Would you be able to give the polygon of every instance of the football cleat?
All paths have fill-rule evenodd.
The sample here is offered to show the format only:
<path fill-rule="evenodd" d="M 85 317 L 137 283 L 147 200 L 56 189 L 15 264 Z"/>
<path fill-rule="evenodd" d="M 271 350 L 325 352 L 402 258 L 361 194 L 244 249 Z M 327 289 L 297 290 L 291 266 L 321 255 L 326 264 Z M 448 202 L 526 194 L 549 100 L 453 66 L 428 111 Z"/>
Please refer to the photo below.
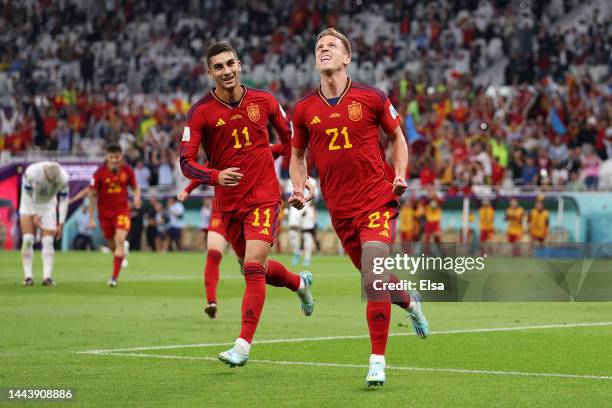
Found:
<path fill-rule="evenodd" d="M 371 362 L 370 364 L 368 373 L 365 381 L 368 387 L 373 386 L 383 386 L 385 381 L 385 370 L 384 372 L 385 365 L 380 362 Z"/>
<path fill-rule="evenodd" d="M 112 288 L 114 288 L 118 286 L 118 283 L 116 279 L 111 278 L 108 282 L 108 286 Z"/>
<path fill-rule="evenodd" d="M 47 278 L 43 280 L 42 285 L 45 286 L 56 286 L 56 282 L 52 279 L 51 278 Z"/>
<path fill-rule="evenodd" d="M 313 280 L 313 277 L 311 273 L 307 271 L 303 271 L 299 275 L 304 284 L 304 289 L 298 289 L 296 292 L 301 302 L 301 308 L 305 316 L 311 316 L 313 312 L 314 306 L 314 299 L 311 292 L 311 288 Z"/>
<path fill-rule="evenodd" d="M 216 318 L 217 308 L 217 304 L 214 302 L 209 302 L 207 306 L 205 307 L 204 311 L 207 316 L 211 319 L 215 319 Z"/>
<path fill-rule="evenodd" d="M 34 284 L 33 278 L 29 277 L 23 281 L 23 286 L 33 286 Z"/>
<path fill-rule="evenodd" d="M 311 265 L 311 261 L 309 260 L 304 260 L 303 262 L 303 266 L 305 267 L 309 267 Z"/>
<path fill-rule="evenodd" d="M 429 333 L 429 325 L 427 320 L 425 316 L 422 311 L 422 307 L 421 298 L 417 291 L 410 291 L 410 304 L 408 308 L 408 316 L 416 333 L 420 338 L 424 339 L 428 337 Z"/>
<path fill-rule="evenodd" d="M 248 359 L 248 354 L 246 355 L 238 353 L 234 347 L 226 351 L 222 352 L 218 355 L 219 360 L 227 365 L 232 368 L 237 367 L 242 367 L 247 363 Z"/>

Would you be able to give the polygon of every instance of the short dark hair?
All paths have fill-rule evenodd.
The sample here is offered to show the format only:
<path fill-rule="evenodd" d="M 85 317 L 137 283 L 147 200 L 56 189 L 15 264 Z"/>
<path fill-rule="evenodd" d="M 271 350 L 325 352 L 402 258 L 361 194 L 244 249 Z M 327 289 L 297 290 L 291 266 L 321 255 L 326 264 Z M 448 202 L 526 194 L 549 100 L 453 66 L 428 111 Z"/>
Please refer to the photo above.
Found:
<path fill-rule="evenodd" d="M 345 49 L 349 56 L 353 55 L 350 42 L 344 34 L 334 28 L 330 27 L 320 32 L 317 36 L 315 44 L 315 48 L 321 38 L 328 35 L 338 38 L 342 43 Z"/>
<path fill-rule="evenodd" d="M 113 143 L 108 145 L 107 144 L 106 150 L 105 148 L 106 153 L 122 153 L 122 149 L 120 145 L 115 143 Z"/>
<path fill-rule="evenodd" d="M 238 59 L 236 51 L 232 45 L 226 42 L 215 42 L 209 46 L 206 52 L 206 62 L 208 67 L 210 67 L 210 62 L 211 58 L 215 56 L 224 52 L 231 52 L 237 60 Z"/>

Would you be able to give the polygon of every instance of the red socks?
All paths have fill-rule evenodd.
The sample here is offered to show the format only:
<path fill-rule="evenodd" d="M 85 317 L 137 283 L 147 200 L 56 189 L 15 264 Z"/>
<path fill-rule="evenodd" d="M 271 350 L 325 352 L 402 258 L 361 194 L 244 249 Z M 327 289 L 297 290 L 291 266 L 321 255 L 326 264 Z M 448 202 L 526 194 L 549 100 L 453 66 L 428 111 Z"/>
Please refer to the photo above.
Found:
<path fill-rule="evenodd" d="M 265 278 L 266 284 L 273 286 L 280 287 L 285 287 L 291 289 L 289 290 L 295 291 L 299 289 L 301 277 L 300 276 L 291 272 L 282 264 L 274 260 L 268 259 L 268 270 Z"/>
<path fill-rule="evenodd" d="M 208 251 L 206 263 L 204 273 L 204 280 L 206 295 L 208 303 L 212 302 L 216 303 L 216 292 L 218 284 L 219 276 L 219 265 L 221 261 L 222 257 L 222 253 L 214 249 Z"/>
<path fill-rule="evenodd" d="M 367 319 L 371 342 L 371 354 L 384 355 L 388 336 L 391 311 L 391 303 L 387 301 L 367 301 L 366 316 Z"/>
<path fill-rule="evenodd" d="M 123 262 L 124 257 L 114 256 L 113 261 L 113 268 L 112 279 L 115 280 L 118 278 L 121 270 L 122 260 Z"/>
<path fill-rule="evenodd" d="M 245 291 L 243 296 L 242 309 L 242 324 L 239 337 L 251 343 L 258 324 L 265 300 L 266 290 L 265 268 L 256 262 L 249 262 L 244 265 L 244 274 L 246 285 Z"/>

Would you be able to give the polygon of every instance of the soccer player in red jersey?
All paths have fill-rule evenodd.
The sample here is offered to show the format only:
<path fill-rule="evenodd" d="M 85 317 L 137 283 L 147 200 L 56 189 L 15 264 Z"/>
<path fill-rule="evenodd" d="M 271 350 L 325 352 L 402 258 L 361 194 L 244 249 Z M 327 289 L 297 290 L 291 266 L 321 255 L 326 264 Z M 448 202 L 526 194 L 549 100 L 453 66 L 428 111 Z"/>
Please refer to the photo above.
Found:
<path fill-rule="evenodd" d="M 243 298 L 241 330 L 234 347 L 219 354 L 219 359 L 232 367 L 244 365 L 248 359 L 251 343 L 259 321 L 266 294 L 266 284 L 287 287 L 298 294 L 304 314 L 310 315 L 315 304 L 310 291 L 312 276 L 308 271 L 298 275 L 289 272 L 282 264 L 267 258 L 278 230 L 278 218 L 280 207 L 280 189 L 269 144 L 268 121 L 272 124 L 284 145 L 289 144 L 292 132 L 290 122 L 277 101 L 270 93 L 246 87 L 240 84 L 240 62 L 233 47 L 226 43 L 215 43 L 208 48 L 206 57 L 209 77 L 215 81 L 216 88 L 192 106 L 188 114 L 180 149 L 180 164 L 183 173 L 187 178 L 215 186 L 215 207 L 221 214 L 221 220 L 226 228 L 227 237 L 243 266 L 246 287 Z M 207 167 L 198 163 L 197 156 L 200 145 L 204 148 L 208 161 Z"/>
<path fill-rule="evenodd" d="M 315 53 L 316 67 L 320 75 L 321 83 L 319 88 L 296 103 L 293 115 L 294 133 L 290 172 L 294 190 L 289 203 L 300 209 L 311 198 L 305 190 L 312 191 L 307 178 L 305 151 L 308 146 L 320 173 L 320 188 L 330 213 L 333 226 L 353 264 L 360 271 L 367 300 L 366 314 L 372 347 L 369 371 L 365 382 L 369 385 L 380 385 L 384 383 L 385 351 L 388 334 L 391 302 L 407 310 L 417 334 L 422 338 L 428 335 L 428 324 L 420 309 L 418 294 L 376 290 L 374 281 L 382 275 L 373 275 L 374 259 L 388 256 L 394 238 L 399 206 L 398 198 L 407 188 L 405 177 L 408 159 L 407 145 L 399 123 L 398 115 L 385 94 L 380 90 L 351 80 L 347 75 L 347 68 L 351 60 L 350 44 L 344 35 L 331 28 L 323 31 L 317 37 Z M 383 148 L 379 141 L 379 126 L 383 129 L 391 140 L 394 164 L 394 169 L 385 161 Z M 397 282 L 396 276 L 386 275 L 391 282 Z"/>
<path fill-rule="evenodd" d="M 219 278 L 219 266 L 222 259 L 222 255 L 227 245 L 226 230 L 225 226 L 221 220 L 221 213 L 215 208 L 215 201 L 213 197 L 209 224 L 206 230 L 206 241 L 207 254 L 204 272 L 204 283 L 207 301 L 207 305 L 204 311 L 207 316 L 211 319 L 215 319 L 218 310 L 217 301 L 217 289 Z M 182 191 L 177 195 L 177 199 L 182 202 L 187 199 L 193 190 L 204 183 L 197 180 L 191 180 L 190 184 Z M 270 145 L 270 147 L 274 160 L 289 151 L 290 146 L 281 144 Z"/>
<path fill-rule="evenodd" d="M 128 186 L 133 190 L 133 203 L 135 208 L 141 208 L 141 193 L 132 168 L 124 162 L 121 147 L 116 144 L 111 144 L 106 149 L 106 162 L 97 169 L 92 178 L 89 190 L 89 208 L 90 228 L 96 228 L 94 213 L 97 202 L 100 227 L 106 240 L 114 255 L 112 276 L 109 282 L 109 287 L 116 287 L 121 268 L 125 255 L 125 241 L 130 228 L 130 213 L 128 205 Z"/>

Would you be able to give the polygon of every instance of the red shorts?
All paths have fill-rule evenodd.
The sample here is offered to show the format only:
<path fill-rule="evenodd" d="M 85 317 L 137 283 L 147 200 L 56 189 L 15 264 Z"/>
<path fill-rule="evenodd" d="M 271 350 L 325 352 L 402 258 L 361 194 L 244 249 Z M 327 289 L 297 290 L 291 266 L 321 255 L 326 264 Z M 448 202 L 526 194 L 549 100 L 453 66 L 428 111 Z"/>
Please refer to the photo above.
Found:
<path fill-rule="evenodd" d="M 480 241 L 482 242 L 486 242 L 492 240 L 494 236 L 494 230 L 481 230 L 480 233 Z"/>
<path fill-rule="evenodd" d="M 521 238 L 522 237 L 518 234 L 514 234 L 508 233 L 507 236 L 507 238 L 510 243 L 519 242 Z"/>
<path fill-rule="evenodd" d="M 365 212 L 352 218 L 342 218 L 334 219 L 332 216 L 332 224 L 338 236 L 345 251 L 349 256 L 354 265 L 360 270 L 361 264 L 362 244 L 369 241 L 375 241 L 382 242 L 389 245 L 393 244 L 396 231 L 396 225 L 399 212 L 398 207 L 389 205 L 375 210 Z"/>
<path fill-rule="evenodd" d="M 243 258 L 245 254 L 247 240 L 258 240 L 267 242 L 272 246 L 278 233 L 280 205 L 280 202 L 272 202 L 270 203 L 263 203 L 255 206 L 219 213 L 221 224 L 225 226 L 225 236 L 232 246 L 238 257 Z M 213 218 L 211 216 L 211 227 Z"/>
<path fill-rule="evenodd" d="M 440 233 L 440 223 L 439 221 L 435 221 L 433 222 L 426 222 L 424 230 L 425 234 L 430 235 L 436 233 Z"/>
<path fill-rule="evenodd" d="M 121 229 L 129 231 L 131 226 L 131 222 L 129 212 L 121 212 L 113 215 L 109 217 L 99 216 L 99 221 L 102 232 L 105 239 L 109 240 L 113 238 L 117 229 Z"/>
<path fill-rule="evenodd" d="M 210 218 L 210 222 L 208 228 L 203 229 L 204 231 L 217 233 L 223 236 L 227 241 L 227 234 L 225 225 L 222 221 L 222 212 L 213 212 Z"/>
<path fill-rule="evenodd" d="M 402 242 L 407 241 L 413 241 L 416 235 L 411 232 L 402 231 L 401 233 L 400 231 L 400 237 Z"/>
<path fill-rule="evenodd" d="M 534 242 L 538 242 L 543 243 L 545 241 L 545 237 L 542 237 L 534 236 L 532 234 L 531 239 Z"/>

